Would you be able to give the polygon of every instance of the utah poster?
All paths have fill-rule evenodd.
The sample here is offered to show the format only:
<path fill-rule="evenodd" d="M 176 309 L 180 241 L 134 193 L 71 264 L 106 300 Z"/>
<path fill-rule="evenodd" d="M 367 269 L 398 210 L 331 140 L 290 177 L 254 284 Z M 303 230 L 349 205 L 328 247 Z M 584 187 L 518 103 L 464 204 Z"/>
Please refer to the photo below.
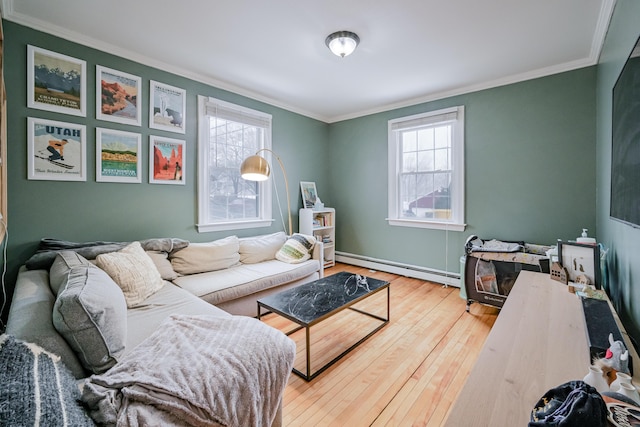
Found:
<path fill-rule="evenodd" d="M 39 180 L 86 181 L 85 125 L 81 125 L 35 118 L 28 118 L 28 134 L 29 138 L 28 151 L 28 179 Z"/>

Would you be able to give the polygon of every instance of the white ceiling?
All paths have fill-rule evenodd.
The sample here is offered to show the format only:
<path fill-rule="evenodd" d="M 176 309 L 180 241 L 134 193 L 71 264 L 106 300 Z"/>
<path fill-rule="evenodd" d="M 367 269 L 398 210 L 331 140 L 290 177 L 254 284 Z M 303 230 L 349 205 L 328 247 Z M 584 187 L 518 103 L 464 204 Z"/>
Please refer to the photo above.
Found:
<path fill-rule="evenodd" d="M 2 0 L 2 14 L 6 19 L 139 62 L 160 68 L 327 122 L 332 122 L 453 95 L 561 72 L 596 64 L 615 0 L 322 0 L 179 0 Z M 345 58 L 334 57 L 324 44 L 326 35 L 339 30 L 350 30 L 360 35 L 361 43 L 353 54 Z"/>

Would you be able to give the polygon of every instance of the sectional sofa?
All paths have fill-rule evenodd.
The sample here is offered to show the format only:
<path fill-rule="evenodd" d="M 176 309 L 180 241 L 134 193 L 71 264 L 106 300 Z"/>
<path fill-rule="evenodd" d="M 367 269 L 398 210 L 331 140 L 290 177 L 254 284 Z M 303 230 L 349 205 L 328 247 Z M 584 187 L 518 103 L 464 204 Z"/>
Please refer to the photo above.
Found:
<path fill-rule="evenodd" d="M 261 296 L 322 277 L 322 247 L 307 236 L 294 235 L 288 239 L 284 232 L 248 238 L 229 237 L 206 243 L 191 243 L 178 239 L 151 239 L 146 241 L 118 243 L 102 242 L 77 243 L 47 240 L 41 242 L 40 250 L 20 269 L 10 310 L 6 333 L 18 339 L 32 343 L 57 356 L 74 377 L 83 381 L 87 400 L 95 402 L 93 411 L 101 412 L 110 392 L 103 387 L 122 381 L 143 354 L 170 354 L 178 343 L 186 349 L 182 354 L 217 353 L 211 346 L 232 347 L 226 353 L 241 352 L 236 357 L 245 361 L 217 361 L 216 366 L 247 365 L 248 371 L 233 379 L 224 378 L 226 374 L 209 367 L 206 372 L 218 375 L 196 375 L 207 382 L 199 388 L 221 390 L 228 386 L 257 378 L 258 383 L 244 387 L 244 400 L 257 402 L 250 412 L 252 425 L 279 425 L 281 421 L 281 397 L 295 357 L 295 344 L 283 334 L 250 317 L 257 314 L 256 300 Z M 210 416 L 218 423 L 248 422 L 247 414 L 224 410 Z M 152 369 L 158 372 L 173 372 L 183 357 L 178 353 L 175 359 L 167 359 L 165 369 Z M 217 404 L 209 402 L 220 410 L 220 402 L 240 395 L 237 390 L 228 390 L 221 396 L 216 394 Z M 176 324 L 191 326 L 205 322 L 199 330 L 200 337 L 190 330 L 185 334 Z M 193 336 L 187 340 L 166 335 L 177 327 L 178 335 Z M 168 422 L 153 417 L 145 422 Z M 194 402 L 185 402 L 183 408 L 193 407 Z M 191 348 L 190 345 L 207 345 L 207 348 Z M 147 362 L 150 366 L 158 362 L 153 358 Z M 148 416 L 148 405 L 144 406 L 143 413 Z M 161 348 L 171 342 L 169 350 Z M 183 366 L 176 371 L 192 369 Z M 117 375 L 117 382 L 108 375 Z M 190 361 L 195 366 L 202 362 Z"/>

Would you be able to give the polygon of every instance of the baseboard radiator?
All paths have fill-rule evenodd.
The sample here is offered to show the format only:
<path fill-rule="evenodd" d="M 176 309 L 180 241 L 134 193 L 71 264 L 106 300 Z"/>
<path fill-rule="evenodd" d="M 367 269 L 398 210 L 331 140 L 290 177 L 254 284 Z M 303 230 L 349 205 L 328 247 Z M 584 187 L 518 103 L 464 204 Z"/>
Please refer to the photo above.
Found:
<path fill-rule="evenodd" d="M 453 286 L 460 287 L 460 273 L 455 273 L 413 265 L 401 263 L 342 252 L 336 252 L 335 261 L 357 266 L 395 274 L 429 281 Z"/>

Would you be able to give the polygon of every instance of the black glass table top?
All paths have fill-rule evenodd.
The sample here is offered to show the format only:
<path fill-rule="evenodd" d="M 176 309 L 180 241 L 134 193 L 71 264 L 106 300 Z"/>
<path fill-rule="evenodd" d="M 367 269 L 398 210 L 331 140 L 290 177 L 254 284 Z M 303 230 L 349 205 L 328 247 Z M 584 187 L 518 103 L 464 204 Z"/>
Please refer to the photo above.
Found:
<path fill-rule="evenodd" d="M 341 272 L 336 274 L 259 299 L 258 303 L 262 306 L 294 319 L 301 325 L 307 325 L 320 320 L 334 312 L 370 294 L 389 286 L 389 282 L 346 272 Z"/>

